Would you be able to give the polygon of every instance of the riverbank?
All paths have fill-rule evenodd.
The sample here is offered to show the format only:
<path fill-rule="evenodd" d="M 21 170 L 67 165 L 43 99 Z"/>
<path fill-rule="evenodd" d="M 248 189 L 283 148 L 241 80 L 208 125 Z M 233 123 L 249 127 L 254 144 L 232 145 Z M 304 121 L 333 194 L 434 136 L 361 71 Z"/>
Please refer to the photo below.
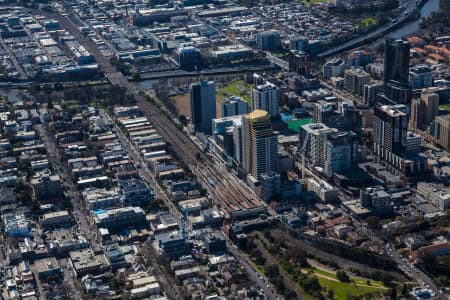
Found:
<path fill-rule="evenodd" d="M 31 86 L 40 85 L 41 89 L 48 87 L 50 89 L 57 89 L 56 84 L 61 84 L 63 88 L 72 87 L 95 86 L 106 85 L 111 84 L 105 78 L 104 80 L 88 81 L 60 82 L 62 83 L 46 83 L 24 82 L 19 83 L 17 82 L 14 83 L 10 82 L 0 82 L 0 97 L 7 97 L 10 102 L 16 102 L 22 100 L 24 97 L 29 95 L 28 92 Z"/>
<path fill-rule="evenodd" d="M 422 21 L 423 20 L 439 9 L 439 0 L 421 0 L 416 6 L 420 13 L 420 18 L 411 22 L 410 15 L 405 15 L 399 16 L 400 19 L 384 28 L 379 28 L 363 37 L 356 38 L 351 41 L 333 49 L 330 49 L 319 54 L 318 57 L 325 58 L 346 51 L 358 48 L 367 45 L 371 48 L 375 48 L 383 42 L 386 37 L 390 37 L 399 38 L 410 35 L 419 30 L 419 26 Z"/>
<path fill-rule="evenodd" d="M 437 12 L 439 9 L 439 0 L 423 0 L 419 3 L 420 11 L 420 18 L 417 20 L 412 22 L 408 22 L 404 24 L 400 27 L 391 32 L 384 37 L 376 40 L 370 43 L 369 46 L 371 48 L 375 48 L 385 41 L 386 37 L 396 38 L 400 38 L 411 35 L 419 31 L 421 22 L 430 16 L 433 12 Z"/>
<path fill-rule="evenodd" d="M 139 82 L 140 81 L 160 79 L 175 78 L 186 77 L 201 76 L 199 75 L 206 76 L 216 75 L 233 74 L 244 73 L 248 72 L 265 71 L 272 70 L 275 68 L 269 65 L 264 66 L 242 67 L 217 68 L 211 69 L 207 69 L 200 71 L 194 71 L 176 70 L 160 72 L 154 72 L 141 74 L 139 79 L 135 79 L 137 78 L 128 77 L 129 81 Z"/>

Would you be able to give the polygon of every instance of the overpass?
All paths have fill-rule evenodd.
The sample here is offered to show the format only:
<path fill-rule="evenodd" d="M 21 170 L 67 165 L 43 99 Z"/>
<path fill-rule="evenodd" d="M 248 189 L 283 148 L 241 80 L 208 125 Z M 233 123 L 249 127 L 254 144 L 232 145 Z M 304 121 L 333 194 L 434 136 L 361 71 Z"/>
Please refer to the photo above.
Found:
<path fill-rule="evenodd" d="M 266 55 L 266 59 L 271 63 L 281 68 L 281 69 L 285 71 L 289 71 L 289 63 L 286 61 L 273 55 L 271 52 L 266 51 L 264 52 Z"/>
<path fill-rule="evenodd" d="M 140 76 L 140 80 L 151 80 L 165 78 L 171 78 L 188 77 L 197 76 L 201 74 L 205 76 L 213 75 L 236 74 L 246 72 L 253 72 L 264 71 L 274 69 L 269 64 L 262 66 L 237 67 L 227 67 L 211 69 L 203 70 L 201 72 L 197 71 L 187 71 L 179 69 L 155 72 L 145 73 Z"/>

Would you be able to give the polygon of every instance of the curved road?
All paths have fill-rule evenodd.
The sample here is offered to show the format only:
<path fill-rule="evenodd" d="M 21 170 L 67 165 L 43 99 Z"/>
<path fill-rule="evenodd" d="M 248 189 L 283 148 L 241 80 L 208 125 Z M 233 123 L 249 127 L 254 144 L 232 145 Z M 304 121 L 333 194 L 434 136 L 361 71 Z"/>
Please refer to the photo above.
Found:
<path fill-rule="evenodd" d="M 348 50 L 364 45 L 365 43 L 374 39 L 380 38 L 385 35 L 404 22 L 413 14 L 415 10 L 418 6 L 415 0 L 408 0 L 401 4 L 400 8 L 402 11 L 401 15 L 393 22 L 391 22 L 367 34 L 351 40 L 337 47 L 332 48 L 318 54 L 317 57 L 327 57 Z M 408 27 L 408 24 L 404 25 Z"/>

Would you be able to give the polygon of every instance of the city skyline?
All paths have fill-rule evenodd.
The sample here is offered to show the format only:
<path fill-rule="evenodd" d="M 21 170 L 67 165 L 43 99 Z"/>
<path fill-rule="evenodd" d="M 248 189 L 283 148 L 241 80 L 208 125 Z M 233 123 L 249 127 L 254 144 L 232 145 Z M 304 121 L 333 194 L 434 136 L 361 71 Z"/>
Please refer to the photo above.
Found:
<path fill-rule="evenodd" d="M 297 1 L 172 0 L 30 1 L 7 0 L 0 3 L 0 230 L 0 299 L 205 299 L 209 300 L 380 299 L 450 299 L 450 221 L 450 39 L 449 0 L 413 0 L 358 2 L 353 0 Z"/>

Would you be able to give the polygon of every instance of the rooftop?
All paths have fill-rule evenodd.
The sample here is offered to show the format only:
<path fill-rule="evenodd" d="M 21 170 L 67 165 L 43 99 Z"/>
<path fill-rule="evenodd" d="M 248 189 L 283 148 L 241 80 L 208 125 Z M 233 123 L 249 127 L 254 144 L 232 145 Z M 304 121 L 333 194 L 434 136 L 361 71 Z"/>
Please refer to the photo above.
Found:
<path fill-rule="evenodd" d="M 269 115 L 267 111 L 261 110 L 255 110 L 250 113 L 249 112 L 248 118 L 252 121 L 257 121 L 261 119 L 265 119 L 269 118 Z"/>

